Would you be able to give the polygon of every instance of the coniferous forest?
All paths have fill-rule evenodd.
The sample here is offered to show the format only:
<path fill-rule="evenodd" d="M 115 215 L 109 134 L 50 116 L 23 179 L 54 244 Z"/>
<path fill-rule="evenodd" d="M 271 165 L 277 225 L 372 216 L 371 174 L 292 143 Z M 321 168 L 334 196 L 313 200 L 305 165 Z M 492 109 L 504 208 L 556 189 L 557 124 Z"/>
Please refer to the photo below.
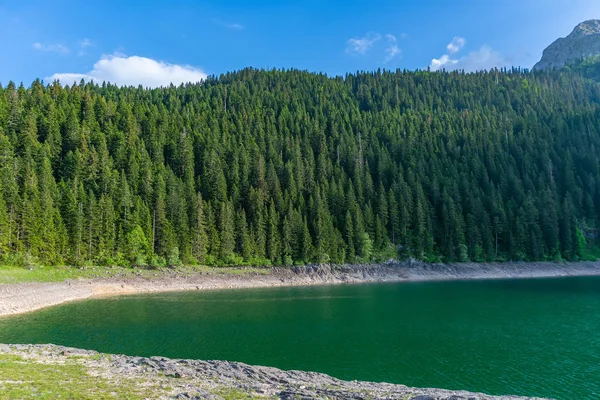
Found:
<path fill-rule="evenodd" d="M 600 201 L 600 86 L 573 71 L 531 72 L 514 69 L 481 73 L 408 71 L 360 73 L 333 78 L 309 72 L 249 69 L 206 79 L 203 83 L 149 90 L 83 83 L 64 87 L 35 81 L 29 88 L 9 83 L 0 87 L 0 260 L 5 264 L 134 265 L 287 265 L 320 262 L 347 263 L 409 257 L 433 261 L 544 260 L 577 260 L 585 257 L 586 246 L 593 245 L 599 225 Z"/>

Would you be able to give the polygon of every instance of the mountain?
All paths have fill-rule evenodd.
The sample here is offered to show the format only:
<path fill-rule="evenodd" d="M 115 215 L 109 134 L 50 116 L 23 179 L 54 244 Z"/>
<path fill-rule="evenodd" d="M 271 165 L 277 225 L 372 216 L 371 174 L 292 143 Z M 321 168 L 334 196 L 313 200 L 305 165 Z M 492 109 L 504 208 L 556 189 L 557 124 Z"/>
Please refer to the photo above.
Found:
<path fill-rule="evenodd" d="M 600 54 L 600 20 L 588 20 L 577 25 L 571 34 L 565 38 L 560 38 L 545 49 L 541 60 L 534 66 L 534 70 L 550 69 L 561 68 L 567 64 L 583 58 L 594 56 Z"/>

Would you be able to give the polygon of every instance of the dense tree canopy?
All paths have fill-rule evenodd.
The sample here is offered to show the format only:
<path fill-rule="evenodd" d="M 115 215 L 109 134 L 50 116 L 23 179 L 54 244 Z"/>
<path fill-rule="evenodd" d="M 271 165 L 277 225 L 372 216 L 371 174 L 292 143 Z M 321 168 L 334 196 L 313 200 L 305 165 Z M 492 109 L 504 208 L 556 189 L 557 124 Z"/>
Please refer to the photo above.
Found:
<path fill-rule="evenodd" d="M 597 82 L 600 82 L 600 55 L 595 55 L 572 61 L 565 66 L 564 69 L 570 71 L 575 72 L 589 79 L 591 79 Z"/>
<path fill-rule="evenodd" d="M 597 231 L 600 208 L 600 87 L 572 71 L 530 72 L 511 70 L 484 73 L 380 71 L 334 78 L 300 71 L 265 71 L 249 69 L 211 78 L 200 84 L 151 90 L 82 83 L 67 87 L 36 81 L 28 88 L 11 83 L 0 88 L 0 256 L 4 263 L 173 265 L 179 263 L 230 264 L 286 264 L 316 262 L 353 262 L 396 257 L 451 261 L 581 259 L 586 242 Z"/>

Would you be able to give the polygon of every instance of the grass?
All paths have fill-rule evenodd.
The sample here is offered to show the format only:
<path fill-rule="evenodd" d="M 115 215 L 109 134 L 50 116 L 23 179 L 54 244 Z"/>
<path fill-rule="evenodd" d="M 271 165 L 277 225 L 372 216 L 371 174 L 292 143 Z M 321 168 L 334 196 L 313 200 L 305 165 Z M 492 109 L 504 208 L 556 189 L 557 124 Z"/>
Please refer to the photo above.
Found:
<path fill-rule="evenodd" d="M 61 363 L 44 363 L 11 354 L 0 354 L 0 399 L 132 399 L 155 398 L 166 393 L 155 386 L 149 387 L 139 383 L 132 379 L 125 379 L 111 380 L 102 377 L 89 375 L 87 368 L 75 359 L 68 359 Z"/>
<path fill-rule="evenodd" d="M 134 376 L 121 373 L 112 369 L 110 362 L 110 355 L 99 354 L 83 355 L 59 355 L 33 351 L 23 355 L 8 352 L 0 354 L 0 400 L 9 399 L 98 399 L 102 400 L 117 399 L 145 399 L 168 398 L 180 391 L 184 392 L 194 387 L 201 388 L 213 395 L 224 400 L 264 399 L 268 397 L 235 387 L 221 385 L 218 379 L 213 384 L 200 380 L 167 377 L 151 373 L 144 373 Z"/>
<path fill-rule="evenodd" d="M 241 400 L 256 399 L 260 398 L 234 388 L 220 388 L 222 389 L 215 390 L 211 393 L 222 398 L 225 400 Z"/>
<path fill-rule="evenodd" d="M 172 275 L 183 276 L 191 276 L 196 274 L 231 275 L 239 276 L 246 275 L 267 275 L 272 271 L 268 268 L 246 267 L 222 267 L 190 266 L 171 268 L 148 269 L 115 267 L 100 267 L 96 266 L 88 267 L 48 266 L 37 266 L 30 269 L 21 267 L 11 266 L 0 266 L 0 284 L 8 284 L 30 282 L 59 282 L 68 280 L 102 278 L 109 278 L 113 277 L 126 278 L 140 277 L 153 278 Z"/>
<path fill-rule="evenodd" d="M 11 266 L 0 266 L 0 283 L 6 284 L 9 283 L 36 282 L 57 282 L 72 279 L 95 278 L 95 277 L 110 276 L 111 274 L 98 268 L 92 268 L 84 269 L 69 267 L 43 267 L 35 267 L 31 270 L 26 268 Z"/>

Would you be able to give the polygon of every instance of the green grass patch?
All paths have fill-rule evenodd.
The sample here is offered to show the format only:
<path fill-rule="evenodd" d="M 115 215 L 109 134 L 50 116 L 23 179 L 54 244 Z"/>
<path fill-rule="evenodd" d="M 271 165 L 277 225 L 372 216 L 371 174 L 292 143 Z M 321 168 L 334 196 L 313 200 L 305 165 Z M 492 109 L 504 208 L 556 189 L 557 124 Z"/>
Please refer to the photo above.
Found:
<path fill-rule="evenodd" d="M 271 268 L 247 267 L 218 267 L 196 266 L 185 266 L 173 268 L 163 268 L 153 269 L 118 267 L 100 267 L 96 266 L 88 267 L 50 266 L 37 266 L 29 268 L 14 266 L 0 266 L 0 284 L 9 284 L 29 282 L 60 282 L 69 280 L 120 277 L 118 278 L 131 278 L 135 277 L 154 278 L 173 276 L 193 276 L 198 274 L 243 276 L 248 275 L 267 275 L 271 272 Z"/>
<path fill-rule="evenodd" d="M 0 283 L 6 284 L 10 283 L 33 282 L 57 282 L 71 279 L 90 278 L 108 274 L 100 272 L 100 269 L 83 269 L 71 267 L 57 267 L 59 266 L 46 267 L 42 266 L 29 269 L 28 268 L 12 266 L 0 266 Z"/>
<path fill-rule="evenodd" d="M 226 400 L 240 400 L 257 399 L 261 399 L 265 397 L 254 396 L 235 388 L 224 388 L 213 391 L 212 394 L 216 395 Z"/>
<path fill-rule="evenodd" d="M 154 387 L 146 387 L 131 379 L 110 379 L 90 375 L 86 367 L 73 359 L 68 359 L 63 363 L 44 363 L 10 354 L 0 354 L 0 399 L 133 399 L 156 398 L 165 393 Z"/>

